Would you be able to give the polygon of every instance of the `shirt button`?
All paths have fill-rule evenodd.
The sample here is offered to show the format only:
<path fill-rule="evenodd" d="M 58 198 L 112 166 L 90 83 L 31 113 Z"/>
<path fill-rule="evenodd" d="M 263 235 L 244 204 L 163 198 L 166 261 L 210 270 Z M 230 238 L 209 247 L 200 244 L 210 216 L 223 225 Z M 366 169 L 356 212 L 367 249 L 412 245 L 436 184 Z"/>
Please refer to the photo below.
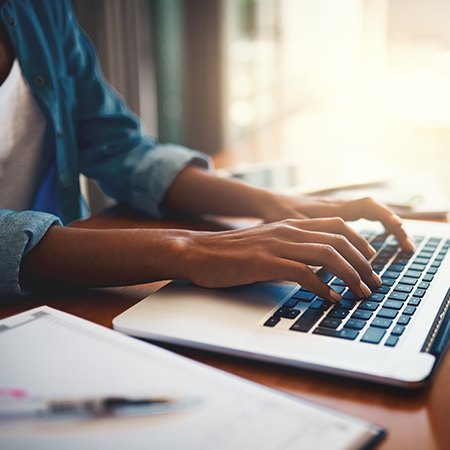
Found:
<path fill-rule="evenodd" d="M 41 76 L 36 76 L 33 81 L 36 86 L 41 86 L 43 85 L 45 81 L 43 77 Z"/>
<path fill-rule="evenodd" d="M 16 26 L 16 22 L 15 20 L 11 18 L 9 21 L 9 24 L 14 27 Z"/>
<path fill-rule="evenodd" d="M 62 137 L 64 134 L 63 130 L 59 130 L 57 134 L 58 137 Z"/>
<path fill-rule="evenodd" d="M 62 192 L 66 192 L 68 190 L 69 186 L 66 184 L 64 184 L 61 189 L 62 189 Z"/>

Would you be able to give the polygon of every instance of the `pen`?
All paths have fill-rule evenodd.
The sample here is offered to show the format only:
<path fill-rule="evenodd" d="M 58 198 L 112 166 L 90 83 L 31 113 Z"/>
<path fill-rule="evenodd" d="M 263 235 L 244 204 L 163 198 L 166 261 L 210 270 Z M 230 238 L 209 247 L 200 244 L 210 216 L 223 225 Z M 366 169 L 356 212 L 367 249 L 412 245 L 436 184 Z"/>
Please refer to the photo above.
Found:
<path fill-rule="evenodd" d="M 18 401 L 0 402 L 0 420 L 15 419 L 40 418 L 58 418 L 76 416 L 102 417 L 123 416 L 135 416 L 167 413 L 194 403 L 166 397 L 112 397 L 85 398 L 79 399 L 44 399 L 31 397 Z"/>

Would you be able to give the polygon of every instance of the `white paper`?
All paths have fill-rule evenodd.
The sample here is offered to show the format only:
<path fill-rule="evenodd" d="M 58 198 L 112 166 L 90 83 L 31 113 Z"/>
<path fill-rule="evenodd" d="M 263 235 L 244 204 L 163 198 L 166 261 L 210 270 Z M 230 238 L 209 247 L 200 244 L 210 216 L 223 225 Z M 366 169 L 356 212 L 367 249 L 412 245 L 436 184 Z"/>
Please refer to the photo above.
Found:
<path fill-rule="evenodd" d="M 233 449 L 357 449 L 379 433 L 379 429 L 361 421 L 327 410 L 177 355 L 168 351 L 48 307 L 42 307 L 0 322 L 0 386 L 26 387 L 31 395 L 52 398 L 75 398 L 138 394 L 192 398 L 200 400 L 194 407 L 158 415 L 122 418 L 83 419 L 59 421 L 32 421 L 0 422 L 0 449 L 10 450 L 93 449 Z"/>

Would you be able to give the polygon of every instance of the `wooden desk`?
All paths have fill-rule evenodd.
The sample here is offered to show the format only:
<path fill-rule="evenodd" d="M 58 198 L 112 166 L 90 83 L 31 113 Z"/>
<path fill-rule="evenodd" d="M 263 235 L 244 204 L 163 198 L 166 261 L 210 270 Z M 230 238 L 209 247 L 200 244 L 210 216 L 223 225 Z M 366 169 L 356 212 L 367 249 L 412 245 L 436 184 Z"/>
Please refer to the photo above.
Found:
<path fill-rule="evenodd" d="M 180 353 L 240 376 L 364 419 L 382 426 L 388 431 L 388 435 L 378 448 L 384 450 L 418 449 L 423 450 L 450 450 L 450 354 L 444 357 L 431 383 L 425 388 L 415 391 L 406 391 L 313 373 L 296 369 L 292 369 L 188 350 L 175 349 Z M 129 287 L 72 291 L 40 296 L 36 295 L 22 300 L 3 300 L 0 309 L 0 319 L 44 304 L 92 321 L 107 327 L 112 327 L 113 318 L 162 286 L 164 282 Z M 116 208 L 106 213 L 74 224 L 73 226 L 91 228 L 124 228 L 187 227 L 191 229 L 220 229 L 220 225 L 203 222 L 186 222 L 175 220 L 156 221 Z"/>

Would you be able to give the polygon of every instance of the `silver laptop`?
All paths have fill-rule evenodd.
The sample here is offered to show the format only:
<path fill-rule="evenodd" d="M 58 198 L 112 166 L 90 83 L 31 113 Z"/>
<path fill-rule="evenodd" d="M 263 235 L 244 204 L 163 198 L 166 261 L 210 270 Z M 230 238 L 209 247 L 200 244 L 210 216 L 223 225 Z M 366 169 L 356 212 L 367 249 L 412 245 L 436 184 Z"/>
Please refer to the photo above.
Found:
<path fill-rule="evenodd" d="M 140 302 L 114 319 L 113 324 L 115 329 L 133 336 L 157 342 L 173 344 L 277 364 L 295 367 L 404 387 L 416 387 L 422 385 L 430 376 L 446 346 L 450 332 L 449 296 L 450 292 L 450 226 L 446 224 L 408 221 L 404 227 L 416 241 L 416 251 L 411 255 L 400 250 L 395 239 L 373 222 L 359 221 L 353 226 L 377 248 L 377 253 L 371 260 L 372 265 L 382 278 L 384 284 L 365 299 L 356 299 L 342 281 L 322 268 L 317 273 L 344 297 L 338 305 L 330 304 L 298 285 L 286 282 L 258 283 L 241 287 L 222 289 L 206 289 L 181 281 L 175 281 Z"/>

